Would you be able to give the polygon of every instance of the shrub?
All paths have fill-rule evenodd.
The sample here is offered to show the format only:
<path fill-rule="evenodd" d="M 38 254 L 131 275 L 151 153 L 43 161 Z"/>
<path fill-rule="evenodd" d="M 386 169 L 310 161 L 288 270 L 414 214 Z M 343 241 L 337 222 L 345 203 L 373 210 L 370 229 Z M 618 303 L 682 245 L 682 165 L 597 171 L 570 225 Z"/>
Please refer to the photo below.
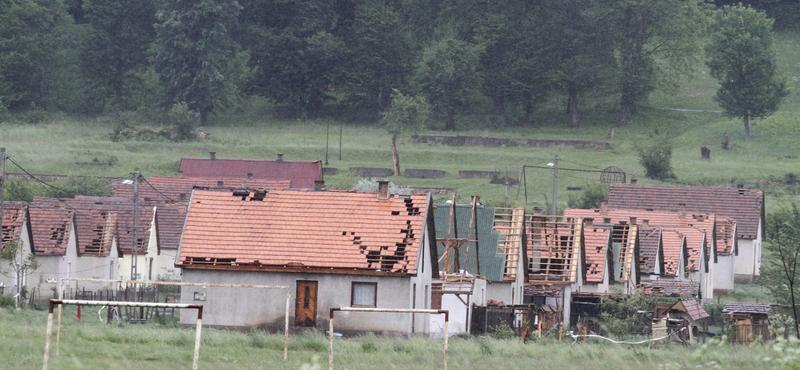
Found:
<path fill-rule="evenodd" d="M 645 175 L 649 178 L 662 181 L 676 178 L 671 163 L 671 159 L 673 148 L 672 144 L 666 140 L 654 139 L 654 143 L 649 146 L 640 146 L 637 144 L 635 148 L 638 153 L 640 159 L 640 163 L 645 169 Z"/>
<path fill-rule="evenodd" d="M 188 105 L 183 102 L 172 105 L 167 115 L 170 124 L 175 131 L 175 136 L 173 139 L 176 141 L 191 140 L 196 138 L 195 125 L 195 112 L 189 109 Z"/>
<path fill-rule="evenodd" d="M 11 295 L 0 295 L 0 307 L 15 307 L 15 300 L 13 296 Z"/>
<path fill-rule="evenodd" d="M 608 187 L 603 184 L 598 183 L 596 184 L 591 184 L 587 185 L 580 196 L 572 194 L 569 196 L 568 205 L 571 208 L 587 209 L 594 208 L 600 208 L 603 202 L 605 202 L 608 198 Z"/>
<path fill-rule="evenodd" d="M 496 327 L 492 330 L 491 335 L 493 338 L 500 339 L 511 339 L 517 336 L 512 328 L 509 325 L 505 324 Z"/>

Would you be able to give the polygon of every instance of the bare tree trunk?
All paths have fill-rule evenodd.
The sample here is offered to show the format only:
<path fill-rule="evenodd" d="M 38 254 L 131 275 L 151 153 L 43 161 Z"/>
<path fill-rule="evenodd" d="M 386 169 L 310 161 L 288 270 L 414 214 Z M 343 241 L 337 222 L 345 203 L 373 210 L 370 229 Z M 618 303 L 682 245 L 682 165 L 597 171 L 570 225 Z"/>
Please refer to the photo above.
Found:
<path fill-rule="evenodd" d="M 397 149 L 397 135 L 392 135 L 392 154 L 393 164 L 394 176 L 399 176 L 400 174 L 400 168 L 399 155 Z"/>
<path fill-rule="evenodd" d="M 749 119 L 749 115 L 745 114 L 743 118 L 744 118 L 745 136 L 746 138 L 750 138 L 750 132 Z"/>
<path fill-rule="evenodd" d="M 570 126 L 573 128 L 579 128 L 579 123 L 578 94 L 576 90 L 570 89 L 569 93 L 568 104 L 570 116 Z"/>

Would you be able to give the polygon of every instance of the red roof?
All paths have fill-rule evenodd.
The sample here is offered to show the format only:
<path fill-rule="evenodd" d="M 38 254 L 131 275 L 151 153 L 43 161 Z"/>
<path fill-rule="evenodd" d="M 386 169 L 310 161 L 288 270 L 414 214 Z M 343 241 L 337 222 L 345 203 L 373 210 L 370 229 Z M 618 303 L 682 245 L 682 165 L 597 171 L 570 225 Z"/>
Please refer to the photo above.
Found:
<path fill-rule="evenodd" d="M 50 256 L 65 255 L 70 236 L 71 228 L 72 212 L 67 210 L 38 208 L 33 207 L 29 209 L 29 215 L 32 237 L 32 243 L 35 255 L 44 256 Z"/>
<path fill-rule="evenodd" d="M 653 274 L 656 270 L 656 262 L 659 256 L 663 256 L 663 252 L 661 248 L 662 244 L 662 239 L 661 237 L 662 229 L 658 227 L 642 227 L 644 226 L 638 228 L 639 236 L 639 253 L 640 259 L 639 263 L 640 271 L 644 274 Z"/>
<path fill-rule="evenodd" d="M 759 190 L 718 187 L 673 186 L 661 185 L 627 184 L 610 184 L 608 206 L 612 208 L 625 209 L 649 209 L 663 211 L 677 211 L 683 203 L 687 212 L 693 212 L 714 213 L 718 216 L 730 217 L 736 221 L 736 237 L 748 239 L 757 239 L 759 223 L 762 225 L 761 236 L 765 237 L 764 193 Z"/>
<path fill-rule="evenodd" d="M 583 231 L 583 236 L 585 256 L 584 257 L 586 269 L 586 281 L 592 283 L 599 283 L 603 281 L 604 275 L 604 271 L 607 259 L 608 247 L 610 240 L 609 238 L 611 227 L 602 227 L 585 225 Z"/>
<path fill-rule="evenodd" d="M 139 187 L 139 201 L 147 203 L 153 202 L 162 203 L 179 203 L 188 204 L 192 189 L 199 188 L 206 190 L 224 191 L 229 192 L 236 189 L 256 189 L 260 188 L 275 189 L 286 189 L 291 187 L 291 181 L 287 179 L 279 180 L 211 177 L 184 177 L 153 176 L 140 182 Z M 114 196 L 132 199 L 133 195 L 133 186 L 132 181 L 112 183 L 112 192 Z"/>
<path fill-rule="evenodd" d="M 20 238 L 20 234 L 24 220 L 24 216 L 25 202 L 4 201 L 3 204 L 2 227 L 0 234 L 0 247 L 4 246 L 7 241 L 18 241 Z"/>
<path fill-rule="evenodd" d="M 76 238 L 78 245 L 78 254 L 88 256 L 105 257 L 109 255 L 116 230 L 117 210 L 93 199 L 97 197 L 63 199 L 39 197 L 35 197 L 31 203 L 31 208 L 45 208 L 70 210 L 74 212 L 74 220 L 76 228 Z"/>
<path fill-rule="evenodd" d="M 322 166 L 321 161 L 301 161 L 234 159 L 185 158 L 181 158 L 180 172 L 183 177 L 192 177 L 250 179 L 283 180 L 290 180 L 293 188 L 314 188 L 316 180 L 322 180 Z"/>
<path fill-rule="evenodd" d="M 195 190 L 186 220 L 177 264 L 184 268 L 235 269 L 250 269 L 288 271 L 295 269 L 334 273 L 389 274 L 416 275 L 416 266 L 428 214 L 428 198 L 426 194 L 415 194 L 408 197 L 393 197 L 383 200 L 377 199 L 376 193 L 332 191 L 275 190 L 264 193 L 249 192 L 247 197 L 228 193 Z"/>

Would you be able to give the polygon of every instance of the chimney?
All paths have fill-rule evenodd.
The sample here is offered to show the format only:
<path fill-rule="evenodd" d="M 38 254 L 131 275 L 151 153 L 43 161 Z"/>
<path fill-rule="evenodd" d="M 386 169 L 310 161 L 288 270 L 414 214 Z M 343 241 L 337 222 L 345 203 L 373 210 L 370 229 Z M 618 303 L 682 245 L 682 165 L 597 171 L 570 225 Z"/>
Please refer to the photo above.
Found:
<path fill-rule="evenodd" d="M 591 228 L 593 225 L 593 218 L 585 218 L 583 219 L 584 223 L 584 228 Z"/>
<path fill-rule="evenodd" d="M 630 224 L 632 225 L 636 225 L 637 219 L 638 218 L 634 216 L 630 216 Z"/>
<path fill-rule="evenodd" d="M 389 199 L 389 181 L 385 180 L 379 180 L 378 183 L 378 194 L 377 196 L 379 200 L 382 200 Z"/>
<path fill-rule="evenodd" d="M 283 153 L 278 153 L 277 161 L 280 162 L 284 161 L 283 160 Z"/>
<path fill-rule="evenodd" d="M 607 224 L 611 224 L 611 218 L 609 217 L 605 217 L 603 220 L 604 223 Z"/>
<path fill-rule="evenodd" d="M 631 176 L 630 184 L 637 184 L 638 180 L 636 176 L 634 175 Z"/>
<path fill-rule="evenodd" d="M 678 207 L 679 218 L 685 218 L 685 214 L 686 204 L 684 203 L 680 203 L 679 202 Z"/>
<path fill-rule="evenodd" d="M 600 208 L 600 213 L 604 215 L 606 215 L 608 212 L 608 206 L 607 202 L 602 202 Z"/>
<path fill-rule="evenodd" d="M 254 191 L 252 197 L 249 199 L 252 201 L 263 201 L 267 193 L 266 189 L 261 188 L 263 189 L 258 189 Z"/>
<path fill-rule="evenodd" d="M 64 199 L 58 199 L 59 210 L 60 209 L 66 209 L 66 200 Z"/>
<path fill-rule="evenodd" d="M 247 173 L 247 179 L 253 179 L 253 173 Z"/>
<path fill-rule="evenodd" d="M 325 188 L 325 184 L 324 180 L 315 180 L 314 183 L 314 189 L 318 191 L 326 190 Z"/>
<path fill-rule="evenodd" d="M 537 206 L 533 208 L 533 214 L 536 215 L 543 213 L 542 212 L 542 208 L 538 206 Z"/>
<path fill-rule="evenodd" d="M 742 184 L 738 184 L 737 187 L 739 196 L 740 195 L 744 195 L 745 193 L 744 185 Z"/>
<path fill-rule="evenodd" d="M 241 183 L 241 188 L 246 189 L 247 187 L 247 182 L 243 180 Z"/>
<path fill-rule="evenodd" d="M 216 158 L 216 153 L 215 151 L 211 151 L 209 152 L 210 158 L 211 160 L 215 160 Z"/>
<path fill-rule="evenodd" d="M 649 220 L 647 219 L 643 219 L 642 222 L 642 226 L 645 227 L 649 227 Z"/>

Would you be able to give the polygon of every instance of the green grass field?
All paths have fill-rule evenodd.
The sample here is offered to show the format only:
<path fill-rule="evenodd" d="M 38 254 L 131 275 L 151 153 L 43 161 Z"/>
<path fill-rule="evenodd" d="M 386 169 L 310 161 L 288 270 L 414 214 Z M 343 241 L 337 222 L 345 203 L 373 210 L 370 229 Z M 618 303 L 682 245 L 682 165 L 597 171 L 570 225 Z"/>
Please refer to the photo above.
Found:
<path fill-rule="evenodd" d="M 611 370 L 644 369 L 796 369 L 800 355 L 794 349 L 796 345 L 785 342 L 770 345 L 745 347 L 733 346 L 717 341 L 687 347 L 669 343 L 650 349 L 647 344 L 622 345 L 596 340 L 575 343 L 566 337 L 562 343 L 551 339 L 533 340 L 524 345 L 521 339 L 465 338 L 453 337 L 449 342 L 448 369 L 607 369 Z M 51 346 L 49 369 L 191 369 L 195 330 L 155 324 L 121 325 L 100 323 L 92 308 L 83 307 L 83 321 L 77 322 L 75 307 L 65 308 L 59 355 L 55 352 L 55 334 Z M 199 364 L 199 369 L 328 369 L 328 341 L 322 333 L 308 332 L 289 336 L 289 361 L 283 363 L 283 336 L 255 331 L 244 333 L 203 328 Z M 365 336 L 335 340 L 335 369 L 442 369 L 443 341 L 439 339 L 414 338 L 410 339 Z M 0 355 L 2 369 L 38 369 L 42 368 L 47 318 L 46 311 L 2 309 L 0 313 Z"/>

